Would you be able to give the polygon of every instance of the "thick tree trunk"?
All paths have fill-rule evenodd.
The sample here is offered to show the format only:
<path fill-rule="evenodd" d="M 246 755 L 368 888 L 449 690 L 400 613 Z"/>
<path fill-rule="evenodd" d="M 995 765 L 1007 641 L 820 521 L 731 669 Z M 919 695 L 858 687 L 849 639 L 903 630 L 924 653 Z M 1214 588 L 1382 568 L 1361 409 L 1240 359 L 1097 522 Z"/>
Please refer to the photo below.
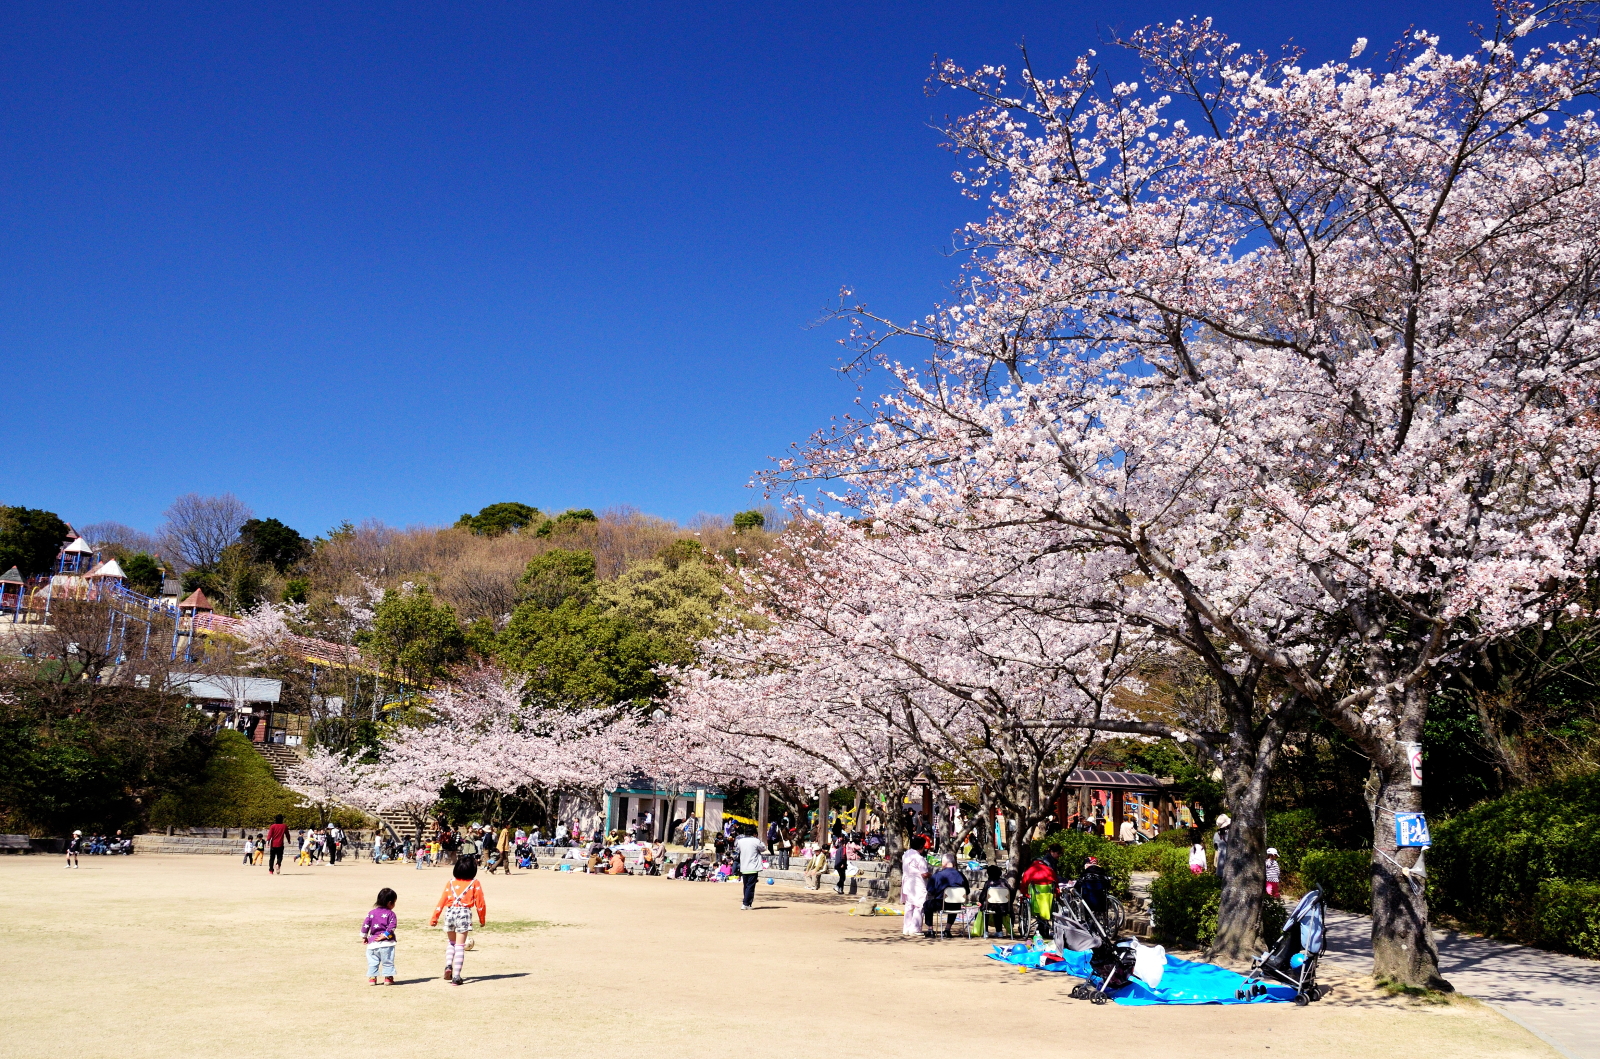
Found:
<path fill-rule="evenodd" d="M 1372 876 L 1372 906 L 1373 977 L 1411 987 L 1450 991 L 1452 987 L 1439 973 L 1437 948 L 1431 935 L 1425 889 L 1421 876 L 1408 876 L 1405 871 L 1416 868 L 1422 851 L 1415 848 L 1396 848 L 1395 813 L 1422 813 L 1422 788 L 1411 786 L 1410 766 L 1403 751 L 1397 745 L 1377 763 L 1379 784 L 1375 806 Z"/>
<path fill-rule="evenodd" d="M 1216 865 L 1221 888 L 1216 934 L 1206 954 L 1208 960 L 1226 965 L 1245 965 L 1265 948 L 1261 932 L 1261 913 L 1265 887 L 1265 834 L 1264 809 L 1266 782 L 1248 782 L 1227 802 L 1231 821 L 1223 853 Z"/>

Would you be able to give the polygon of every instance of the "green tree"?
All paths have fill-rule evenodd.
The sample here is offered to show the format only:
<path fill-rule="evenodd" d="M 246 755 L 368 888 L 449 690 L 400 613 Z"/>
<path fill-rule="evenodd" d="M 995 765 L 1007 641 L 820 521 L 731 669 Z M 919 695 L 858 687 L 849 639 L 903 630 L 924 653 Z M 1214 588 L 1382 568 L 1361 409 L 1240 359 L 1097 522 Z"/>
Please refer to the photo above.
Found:
<path fill-rule="evenodd" d="M 733 526 L 736 531 L 744 531 L 750 529 L 763 528 L 766 521 L 765 517 L 760 511 L 750 510 L 736 513 L 733 517 Z"/>
<path fill-rule="evenodd" d="M 680 539 L 653 560 L 632 565 L 614 581 L 598 586 L 596 600 L 616 615 L 626 618 L 636 629 L 653 638 L 664 660 L 682 663 L 692 659 L 696 643 L 714 633 L 722 619 L 734 613 L 735 607 L 720 569 L 714 567 L 696 541 Z"/>
<path fill-rule="evenodd" d="M 163 573 L 162 565 L 148 553 L 140 551 L 127 556 L 121 563 L 129 587 L 147 595 L 155 595 L 160 589 Z"/>
<path fill-rule="evenodd" d="M 536 507 L 516 502 L 503 502 L 485 506 L 475 515 L 468 513 L 461 516 L 454 525 L 480 536 L 495 537 L 523 528 L 535 522 L 542 514 Z"/>
<path fill-rule="evenodd" d="M 413 687 L 428 687 L 444 676 L 450 667 L 465 656 L 466 640 L 453 607 L 446 603 L 436 603 L 427 589 L 419 587 L 386 594 L 376 608 L 372 630 L 361 638 L 361 646 L 374 654 L 391 677 Z"/>
<path fill-rule="evenodd" d="M 546 701 L 577 706 L 606 706 L 627 701 L 644 702 L 662 690 L 653 667 L 666 659 L 658 641 L 637 629 L 629 619 L 570 597 L 552 610 L 530 601 L 519 606 L 499 638 L 499 660 L 509 669 L 527 676 L 529 694 Z"/>
<path fill-rule="evenodd" d="M 571 509 L 563 512 L 552 519 L 548 519 L 540 525 L 536 532 L 538 536 L 547 537 L 560 531 L 573 529 L 582 524 L 598 522 L 598 518 L 592 510 L 586 509 Z"/>
<path fill-rule="evenodd" d="M 15 565 L 25 577 L 49 572 L 70 531 L 70 527 L 53 512 L 16 506 L 0 506 L 0 573 Z"/>
<path fill-rule="evenodd" d="M 525 599 L 538 609 L 552 610 L 571 598 L 581 605 L 588 603 L 594 594 L 596 575 L 596 561 L 592 552 L 561 549 L 552 549 L 528 562 L 521 579 Z"/>
<path fill-rule="evenodd" d="M 263 519 L 251 518 L 240 527 L 239 536 L 254 562 L 271 565 L 281 574 L 310 554 L 312 544 L 298 532 L 275 518 Z"/>

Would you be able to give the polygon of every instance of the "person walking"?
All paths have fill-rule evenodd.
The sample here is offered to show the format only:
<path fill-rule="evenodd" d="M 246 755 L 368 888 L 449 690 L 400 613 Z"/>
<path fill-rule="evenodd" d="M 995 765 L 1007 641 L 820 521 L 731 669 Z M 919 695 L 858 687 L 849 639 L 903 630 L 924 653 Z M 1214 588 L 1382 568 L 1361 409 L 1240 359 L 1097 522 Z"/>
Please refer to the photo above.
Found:
<path fill-rule="evenodd" d="M 766 847 L 751 829 L 745 829 L 743 834 L 734 842 L 734 848 L 738 863 L 738 869 L 743 885 L 741 910 L 752 909 L 755 890 L 761 868 L 761 854 Z"/>
<path fill-rule="evenodd" d="M 1280 891 L 1281 869 L 1276 848 L 1267 848 L 1265 862 L 1265 891 L 1267 896 L 1275 898 L 1279 896 Z"/>
<path fill-rule="evenodd" d="M 254 849 L 254 841 L 248 832 L 242 829 L 241 833 L 243 837 L 243 864 L 247 866 L 251 865 L 253 861 Z"/>
<path fill-rule="evenodd" d="M 833 841 L 832 866 L 837 878 L 834 893 L 842 895 L 844 891 L 844 884 L 848 867 L 848 847 L 846 838 L 842 834 L 835 837 Z"/>
<path fill-rule="evenodd" d="M 430 921 L 430 927 L 438 926 L 442 915 L 447 938 L 445 980 L 459 986 L 463 984 L 462 973 L 469 932 L 472 928 L 472 915 L 476 910 L 480 927 L 486 922 L 486 905 L 481 885 L 476 881 L 477 865 L 472 856 L 459 856 L 452 870 L 453 877 L 444 888 Z"/>
<path fill-rule="evenodd" d="M 361 932 L 362 940 L 366 948 L 369 985 L 378 985 L 378 975 L 383 974 L 385 987 L 394 985 L 397 918 L 393 910 L 397 901 L 397 894 L 393 889 L 385 887 L 378 892 L 374 908 L 366 915 Z"/>
<path fill-rule="evenodd" d="M 337 864 L 340 860 L 345 842 L 345 835 L 341 828 L 335 823 L 329 828 L 329 862 L 330 866 Z"/>
<path fill-rule="evenodd" d="M 281 874 L 284 850 L 288 829 L 284 822 L 283 814 L 278 814 L 267 832 L 268 858 L 269 874 Z"/>
<path fill-rule="evenodd" d="M 79 854 L 83 844 L 81 830 L 74 830 L 66 845 L 66 868 L 79 868 Z"/>

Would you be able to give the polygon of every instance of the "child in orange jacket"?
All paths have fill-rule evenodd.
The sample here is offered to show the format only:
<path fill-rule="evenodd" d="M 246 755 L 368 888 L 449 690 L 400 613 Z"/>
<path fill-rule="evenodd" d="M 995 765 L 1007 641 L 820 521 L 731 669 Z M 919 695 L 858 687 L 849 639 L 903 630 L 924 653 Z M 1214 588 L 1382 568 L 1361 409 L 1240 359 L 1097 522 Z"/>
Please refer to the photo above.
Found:
<path fill-rule="evenodd" d="M 459 858 L 454 866 L 453 878 L 445 887 L 430 921 L 430 926 L 438 926 L 442 915 L 447 936 L 447 964 L 443 978 L 458 986 L 463 984 L 462 972 L 469 932 L 472 928 L 472 912 L 476 910 L 480 927 L 486 922 L 486 906 L 482 887 L 475 879 L 477 868 L 476 860 L 468 855 Z"/>

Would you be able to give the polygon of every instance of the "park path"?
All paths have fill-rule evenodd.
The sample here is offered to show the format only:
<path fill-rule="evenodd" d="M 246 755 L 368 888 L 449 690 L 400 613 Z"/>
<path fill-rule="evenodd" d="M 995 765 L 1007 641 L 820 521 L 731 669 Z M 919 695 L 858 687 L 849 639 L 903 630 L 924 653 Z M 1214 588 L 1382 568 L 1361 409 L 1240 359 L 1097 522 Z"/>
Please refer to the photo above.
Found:
<path fill-rule="evenodd" d="M 1600 962 L 1448 931 L 1435 931 L 1442 973 L 1460 992 L 1479 999 L 1541 1038 L 1570 1059 L 1600 1059 Z M 1329 909 L 1327 916 L 1327 958 L 1345 967 L 1369 971 L 1372 956 L 1370 918 Z"/>

